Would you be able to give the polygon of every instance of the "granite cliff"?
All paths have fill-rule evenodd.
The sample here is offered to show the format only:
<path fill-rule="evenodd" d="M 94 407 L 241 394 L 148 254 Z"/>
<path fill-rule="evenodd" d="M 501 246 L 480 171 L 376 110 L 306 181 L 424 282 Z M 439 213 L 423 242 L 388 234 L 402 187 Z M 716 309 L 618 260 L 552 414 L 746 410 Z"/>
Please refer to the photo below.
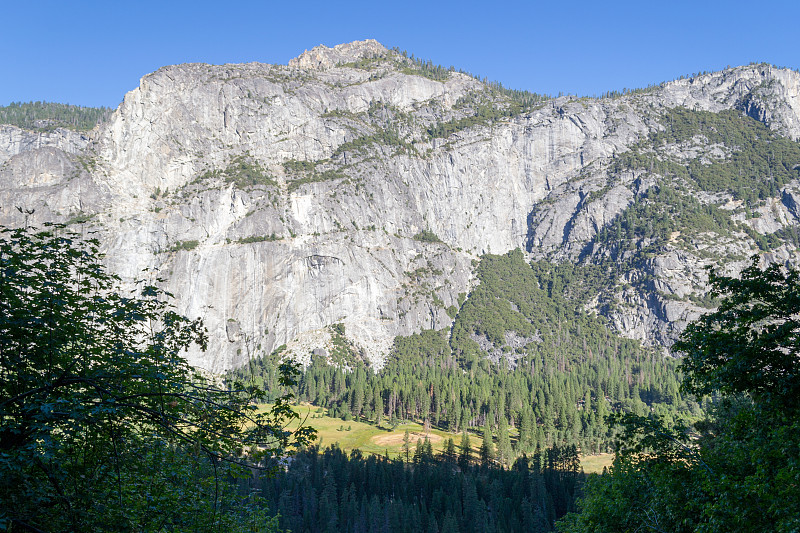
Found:
<path fill-rule="evenodd" d="M 211 338 L 208 352 L 190 352 L 190 362 L 216 372 L 241 365 L 248 357 L 285 344 L 302 360 L 314 349 L 330 350 L 332 325 L 341 324 L 363 358 L 380 367 L 395 337 L 428 328 L 446 328 L 474 282 L 473 266 L 480 255 L 521 248 L 533 259 L 609 265 L 609 281 L 585 307 L 606 316 L 620 334 L 667 348 L 685 324 L 709 305 L 705 294 L 706 264 L 736 270 L 755 252 L 772 261 L 796 261 L 800 192 L 798 159 L 792 163 L 800 133 L 800 73 L 756 64 L 687 78 L 608 98 L 544 97 L 507 91 L 468 75 L 412 60 L 372 40 L 310 50 L 286 64 L 184 65 L 165 67 L 144 77 L 108 120 L 86 134 L 61 129 L 42 133 L 0 124 L 0 224 L 63 222 L 80 231 L 98 230 L 110 268 L 128 282 L 157 270 L 183 315 L 204 317 Z M 740 156 L 758 143 L 761 165 L 743 166 Z M 703 221 L 668 210 L 680 204 L 683 213 L 705 213 Z M 659 227 L 649 232 L 636 229 L 649 218 Z M 744 179 L 766 184 L 751 195 Z M 716 138 L 728 129 L 745 132 L 737 138 Z M 778 158 L 784 166 L 772 172 Z"/>

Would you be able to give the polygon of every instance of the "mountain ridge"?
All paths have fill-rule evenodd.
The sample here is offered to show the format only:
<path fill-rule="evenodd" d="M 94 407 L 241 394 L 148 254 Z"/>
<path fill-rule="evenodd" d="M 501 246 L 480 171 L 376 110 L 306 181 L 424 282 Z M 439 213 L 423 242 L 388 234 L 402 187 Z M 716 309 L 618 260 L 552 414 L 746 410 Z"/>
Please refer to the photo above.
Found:
<path fill-rule="evenodd" d="M 675 81 L 610 99 L 563 97 L 522 103 L 466 74 L 426 67 L 371 40 L 306 51 L 286 65 L 171 65 L 143 77 L 139 87 L 128 93 L 109 121 L 88 133 L 30 133 L 12 126 L 0 126 L 0 192 L 4 204 L 37 209 L 28 222 L 75 221 L 99 230 L 111 269 L 130 282 L 150 267 L 164 274 L 181 313 L 205 317 L 211 340 L 209 354 L 190 353 L 190 361 L 215 372 L 241 365 L 249 357 L 285 344 L 302 360 L 314 349 L 331 350 L 331 326 L 341 323 L 365 359 L 380 367 L 396 336 L 451 325 L 450 311 L 475 284 L 474 261 L 482 254 L 524 248 L 531 259 L 601 262 L 614 255 L 614 245 L 596 240 L 633 206 L 662 205 L 653 192 L 677 183 L 678 195 L 715 208 L 740 201 L 726 192 L 707 193 L 688 177 L 635 166 L 649 153 L 642 145 L 663 129 L 663 118 L 683 120 L 670 110 L 683 107 L 691 116 L 732 110 L 795 142 L 800 136 L 800 74 L 759 64 Z M 704 267 L 718 258 L 700 257 L 693 240 L 684 246 L 679 235 L 656 250 L 640 272 L 620 273 L 593 308 L 626 336 L 667 347 L 686 322 L 702 312 Z M 737 223 L 719 255 L 734 271 L 758 246 L 756 238 L 796 227 L 798 187 L 795 175 L 760 204 L 729 210 Z M 666 143 L 652 161 L 722 164 L 743 150 L 701 137 Z M 796 245 L 777 238 L 769 260 L 792 261 Z M 0 223 L 20 224 L 22 214 L 3 208 Z M 636 146 L 643 157 L 620 160 Z M 637 286 L 636 276 L 652 280 Z"/>

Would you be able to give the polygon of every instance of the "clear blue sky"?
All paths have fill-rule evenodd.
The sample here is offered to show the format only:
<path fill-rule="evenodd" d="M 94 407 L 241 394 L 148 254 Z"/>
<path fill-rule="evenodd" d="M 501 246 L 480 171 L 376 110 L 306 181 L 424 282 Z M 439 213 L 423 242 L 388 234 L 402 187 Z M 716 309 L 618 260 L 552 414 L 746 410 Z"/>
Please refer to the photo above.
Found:
<path fill-rule="evenodd" d="M 444 66 L 452 65 L 513 87 L 548 94 L 566 93 L 591 95 L 617 89 L 640 87 L 700 71 L 763 61 L 782 66 L 800 68 L 800 0 L 725 1 L 642 0 L 635 2 L 594 1 L 458 2 L 432 0 L 348 2 L 344 0 L 312 1 L 205 1 L 140 0 L 133 2 L 64 0 L 52 1 L 6 1 L 0 11 L 4 20 L 0 37 L 0 106 L 15 101 L 43 100 L 83 105 L 116 107 L 126 92 L 136 87 L 140 77 L 164 65 L 188 62 L 233 63 L 254 61 L 285 64 L 291 58 L 319 44 L 332 45 L 373 37 L 388 47 L 395 46 Z"/>

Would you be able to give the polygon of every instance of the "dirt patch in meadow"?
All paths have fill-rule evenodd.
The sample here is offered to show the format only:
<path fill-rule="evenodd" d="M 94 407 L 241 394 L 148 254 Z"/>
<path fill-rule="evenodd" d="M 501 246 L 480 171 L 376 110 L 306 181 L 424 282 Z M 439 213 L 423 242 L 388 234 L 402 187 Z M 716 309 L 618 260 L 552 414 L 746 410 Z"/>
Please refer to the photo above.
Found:
<path fill-rule="evenodd" d="M 401 445 L 403 441 L 404 433 L 393 433 L 386 435 L 378 435 L 371 438 L 372 442 L 379 446 L 396 446 Z M 416 432 L 409 432 L 411 445 L 415 445 L 418 439 L 424 440 L 426 436 L 424 433 Z M 442 441 L 442 437 L 433 433 L 426 435 L 432 444 Z"/>

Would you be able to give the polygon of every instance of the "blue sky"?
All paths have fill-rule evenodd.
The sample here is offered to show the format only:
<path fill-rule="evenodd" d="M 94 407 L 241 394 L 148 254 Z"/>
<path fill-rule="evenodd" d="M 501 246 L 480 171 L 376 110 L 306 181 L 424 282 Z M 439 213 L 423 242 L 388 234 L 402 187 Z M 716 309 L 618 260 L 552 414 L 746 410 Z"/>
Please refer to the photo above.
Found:
<path fill-rule="evenodd" d="M 411 1 L 385 2 L 309 1 L 169 1 L 106 2 L 29 0 L 6 2 L 1 11 L 4 21 L 0 35 L 0 106 L 15 101 L 44 100 L 82 105 L 115 107 L 144 75 L 164 65 L 188 62 L 232 63 L 256 61 L 285 64 L 291 58 L 319 44 L 331 45 L 370 37 L 446 66 L 452 66 L 498 81 L 508 87 L 548 94 L 569 93 L 589 96 L 611 90 L 640 87 L 696 72 L 759 61 L 800 69 L 800 1 L 696 1 L 582 2 L 490 2 Z"/>

